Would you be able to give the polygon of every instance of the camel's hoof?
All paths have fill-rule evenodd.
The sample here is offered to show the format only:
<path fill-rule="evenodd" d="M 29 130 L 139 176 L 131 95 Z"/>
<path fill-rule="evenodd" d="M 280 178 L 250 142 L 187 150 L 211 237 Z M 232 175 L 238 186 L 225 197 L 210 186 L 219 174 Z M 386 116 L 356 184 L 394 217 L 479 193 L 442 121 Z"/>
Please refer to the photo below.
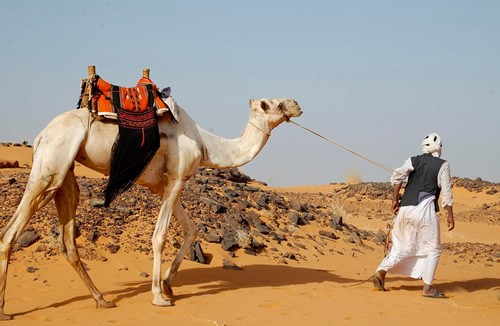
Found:
<path fill-rule="evenodd" d="M 170 285 L 165 281 L 163 281 L 162 284 L 162 289 L 164 294 L 169 297 L 173 297 L 173 291 Z"/>
<path fill-rule="evenodd" d="M 173 305 L 170 300 L 166 300 L 162 298 L 160 299 L 154 299 L 152 302 L 153 305 L 158 306 L 163 306 L 161 307 L 169 306 L 173 306 Z"/>
<path fill-rule="evenodd" d="M 13 316 L 12 315 L 8 315 L 3 313 L 0 313 L 0 320 L 12 320 L 13 318 Z"/>
<path fill-rule="evenodd" d="M 112 308 L 116 307 L 116 303 L 112 301 L 107 302 L 109 301 L 102 300 L 102 301 L 97 302 L 97 308 L 103 309 Z"/>

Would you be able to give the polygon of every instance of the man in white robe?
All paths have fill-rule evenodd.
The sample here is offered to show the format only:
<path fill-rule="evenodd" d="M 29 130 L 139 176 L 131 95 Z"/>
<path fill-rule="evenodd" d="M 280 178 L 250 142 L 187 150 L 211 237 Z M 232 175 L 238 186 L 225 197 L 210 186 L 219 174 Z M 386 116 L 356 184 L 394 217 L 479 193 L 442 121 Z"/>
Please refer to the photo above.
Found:
<path fill-rule="evenodd" d="M 391 182 L 394 187 L 392 207 L 395 217 L 392 230 L 392 246 L 386 257 L 382 261 L 371 279 L 376 290 L 385 291 L 385 277 L 388 272 L 404 275 L 423 280 L 422 296 L 436 298 L 446 298 L 447 296 L 432 286 L 434 276 L 442 249 L 440 238 L 440 230 L 438 217 L 436 213 L 439 209 L 437 203 L 440 193 L 442 197 L 442 207 L 446 210 L 448 230 L 451 231 L 455 226 L 452 207 L 453 203 L 451 188 L 451 176 L 448 162 L 440 159 L 442 143 L 438 134 L 433 133 L 425 137 L 422 143 L 423 154 L 407 159 L 402 167 L 395 170 L 391 178 Z M 403 195 L 400 202 L 399 193 L 406 176 L 408 181 Z"/>

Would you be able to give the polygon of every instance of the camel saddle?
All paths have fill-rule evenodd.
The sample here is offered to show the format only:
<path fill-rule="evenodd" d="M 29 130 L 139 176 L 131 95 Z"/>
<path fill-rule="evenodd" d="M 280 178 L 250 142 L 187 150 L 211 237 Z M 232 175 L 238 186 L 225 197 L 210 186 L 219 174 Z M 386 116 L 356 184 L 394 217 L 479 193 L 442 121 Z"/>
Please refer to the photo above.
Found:
<path fill-rule="evenodd" d="M 87 106 L 90 112 L 106 118 L 116 119 L 118 123 L 118 134 L 111 151 L 110 172 L 107 186 L 105 190 L 105 207 L 109 206 L 115 197 L 128 189 L 142 173 L 152 159 L 160 145 L 160 138 L 158 124 L 158 116 L 170 111 L 169 117 L 173 123 L 177 123 L 176 119 L 162 97 L 167 100 L 170 94 L 165 92 L 160 93 L 154 83 L 148 78 L 142 77 L 135 87 L 121 87 L 108 83 L 97 75 L 93 75 L 86 79 L 82 80 L 81 93 L 78 107 Z"/>
<path fill-rule="evenodd" d="M 118 111 L 120 110 L 138 113 L 144 113 L 150 108 L 155 108 L 158 115 L 161 115 L 169 110 L 168 106 L 162 99 L 157 87 L 149 78 L 143 77 L 140 79 L 135 87 L 129 87 L 117 86 L 109 83 L 97 75 L 90 77 L 91 94 L 91 98 L 88 104 L 91 111 L 101 116 L 113 119 L 117 119 Z"/>

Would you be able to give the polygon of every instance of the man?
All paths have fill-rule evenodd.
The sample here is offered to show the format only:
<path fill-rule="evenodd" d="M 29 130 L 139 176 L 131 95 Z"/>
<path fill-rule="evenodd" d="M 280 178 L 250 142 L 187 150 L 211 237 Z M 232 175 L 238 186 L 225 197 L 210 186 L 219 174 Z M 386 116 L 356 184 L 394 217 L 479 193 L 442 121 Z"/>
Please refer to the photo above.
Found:
<path fill-rule="evenodd" d="M 418 279 L 422 279 L 424 283 L 422 293 L 423 297 L 438 298 L 447 298 L 447 296 L 432 286 L 433 279 L 442 250 L 440 235 L 439 221 L 436 213 L 439 209 L 437 201 L 442 194 L 442 207 L 446 210 L 448 230 L 451 231 L 455 226 L 452 207 L 453 203 L 450 169 L 447 161 L 440 159 L 442 145 L 440 135 L 431 132 L 422 142 L 422 150 L 423 154 L 407 159 L 402 167 L 395 170 L 391 178 L 391 182 L 394 187 L 392 205 L 393 213 L 397 214 L 393 222 L 392 237 L 392 246 L 388 254 L 382 261 L 371 279 L 376 290 L 385 291 L 385 277 L 388 272 L 405 275 Z M 400 202 L 399 193 L 405 177 L 409 178 Z"/>

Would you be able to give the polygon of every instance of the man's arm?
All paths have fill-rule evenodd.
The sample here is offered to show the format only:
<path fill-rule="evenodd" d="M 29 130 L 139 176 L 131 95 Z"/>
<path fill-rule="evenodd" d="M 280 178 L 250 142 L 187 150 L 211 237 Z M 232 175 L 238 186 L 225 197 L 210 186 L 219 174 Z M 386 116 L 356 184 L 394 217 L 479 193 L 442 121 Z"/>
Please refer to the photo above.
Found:
<path fill-rule="evenodd" d="M 442 206 L 447 212 L 447 225 L 449 231 L 453 230 L 455 226 L 454 218 L 452 204 L 453 206 L 452 184 L 451 179 L 452 181 L 449 163 L 445 162 L 442 166 L 439 172 L 438 177 L 438 185 L 441 189 L 442 202 Z"/>
<path fill-rule="evenodd" d="M 393 187 L 393 191 L 392 210 L 395 215 L 399 212 L 400 203 L 399 200 L 399 193 L 403 183 L 406 178 L 414 169 L 410 158 L 408 158 L 401 167 L 395 169 L 391 177 L 391 183 Z"/>
<path fill-rule="evenodd" d="M 393 187 L 393 193 L 392 206 L 392 210 L 395 215 L 398 213 L 400 205 L 399 200 L 399 193 L 402 186 L 402 183 L 398 183 L 400 184 L 395 184 Z"/>

